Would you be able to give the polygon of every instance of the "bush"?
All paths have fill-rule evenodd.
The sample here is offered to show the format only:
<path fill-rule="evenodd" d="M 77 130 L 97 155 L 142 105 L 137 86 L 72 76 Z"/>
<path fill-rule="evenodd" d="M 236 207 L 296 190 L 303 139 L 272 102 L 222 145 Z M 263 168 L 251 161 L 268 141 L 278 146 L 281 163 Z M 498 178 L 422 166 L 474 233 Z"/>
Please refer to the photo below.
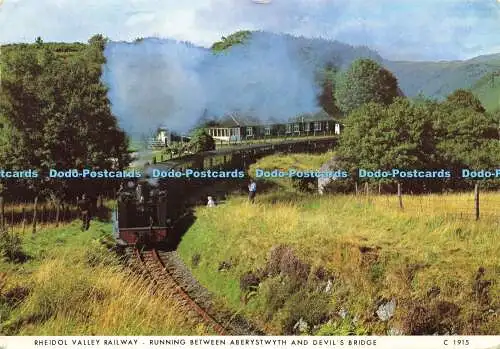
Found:
<path fill-rule="evenodd" d="M 350 194 L 354 192 L 355 188 L 354 181 L 347 179 L 343 179 L 341 180 L 332 180 L 327 183 L 323 188 L 323 193 L 334 194 L 332 193 L 337 193 Z"/>
<path fill-rule="evenodd" d="M 188 145 L 189 150 L 195 153 L 200 152 L 206 151 L 215 150 L 215 142 L 213 138 L 203 129 L 199 129 L 194 132 L 192 137 Z"/>
<path fill-rule="evenodd" d="M 303 282 L 307 280 L 310 269 L 309 265 L 301 261 L 294 253 L 292 249 L 284 245 L 280 245 L 271 249 L 267 265 L 267 271 L 269 275 L 276 275 L 280 274 L 285 275 L 295 280 Z"/>
<path fill-rule="evenodd" d="M 201 255 L 198 253 L 197 253 L 192 256 L 191 263 L 193 267 L 197 267 L 199 264 L 201 259 Z"/>
<path fill-rule="evenodd" d="M 402 329 L 405 335 L 432 335 L 436 333 L 441 334 L 461 332 L 462 323 L 459 317 L 461 310 L 459 306 L 451 302 L 441 300 L 437 300 L 426 304 L 424 302 L 414 301 L 407 306 L 406 314 L 402 323 Z"/>
<path fill-rule="evenodd" d="M 297 334 L 298 329 L 294 325 L 300 320 L 305 321 L 310 329 L 328 320 L 330 298 L 326 293 L 318 292 L 314 292 L 310 293 L 303 289 L 293 295 L 287 300 L 283 310 L 281 313 L 281 320 L 284 332 L 286 335 Z"/>
<path fill-rule="evenodd" d="M 346 318 L 341 320 L 335 321 L 330 320 L 326 324 L 322 325 L 319 329 L 314 335 L 319 336 L 341 336 L 364 335 L 369 335 L 369 331 L 364 327 L 355 325 L 350 318 Z"/>
<path fill-rule="evenodd" d="M 23 252 L 22 247 L 22 240 L 19 234 L 15 233 L 3 232 L 0 235 L 0 252 L 3 258 L 10 262 L 23 262 L 27 259 L 27 255 Z"/>
<path fill-rule="evenodd" d="M 317 179 L 315 178 L 299 178 L 293 177 L 292 180 L 292 187 L 296 190 L 302 192 L 313 192 L 317 190 Z"/>
<path fill-rule="evenodd" d="M 9 290 L 0 296 L 0 303 L 2 303 L 6 304 L 10 307 L 14 307 L 16 306 L 21 302 L 29 295 L 30 291 L 28 288 L 19 286 L 17 286 Z"/>
<path fill-rule="evenodd" d="M 240 279 L 240 289 L 243 291 L 249 291 L 256 288 L 259 284 L 261 280 L 260 279 L 254 272 L 248 272 L 244 274 L 243 274 Z"/>
<path fill-rule="evenodd" d="M 264 301 L 267 315 L 270 318 L 283 307 L 288 299 L 296 292 L 300 289 L 300 285 L 299 285 L 293 280 L 287 277 L 271 277 L 262 282 L 259 293 Z"/>

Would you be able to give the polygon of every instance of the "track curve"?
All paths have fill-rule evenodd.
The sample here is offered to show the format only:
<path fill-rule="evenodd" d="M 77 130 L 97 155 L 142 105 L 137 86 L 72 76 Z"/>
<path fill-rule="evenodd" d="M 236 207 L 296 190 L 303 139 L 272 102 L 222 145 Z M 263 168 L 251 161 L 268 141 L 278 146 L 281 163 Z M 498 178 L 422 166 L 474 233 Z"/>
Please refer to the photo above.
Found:
<path fill-rule="evenodd" d="M 198 322 L 204 324 L 211 329 L 218 335 L 264 335 L 264 333 L 256 328 L 239 315 L 223 310 L 216 308 L 208 291 L 200 285 L 180 259 L 175 251 L 159 251 L 155 249 L 141 250 L 135 248 L 129 247 L 126 252 L 130 259 L 134 268 L 145 277 L 151 280 L 155 286 L 155 292 L 162 293 L 176 300 L 185 309 L 188 316 Z"/>

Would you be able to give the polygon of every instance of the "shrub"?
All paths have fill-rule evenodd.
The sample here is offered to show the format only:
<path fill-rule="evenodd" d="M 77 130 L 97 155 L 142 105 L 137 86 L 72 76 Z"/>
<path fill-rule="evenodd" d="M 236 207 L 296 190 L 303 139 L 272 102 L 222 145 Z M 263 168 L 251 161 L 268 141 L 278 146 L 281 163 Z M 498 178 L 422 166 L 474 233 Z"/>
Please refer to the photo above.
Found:
<path fill-rule="evenodd" d="M 261 280 L 260 279 L 254 272 L 248 272 L 244 274 L 243 274 L 240 279 L 240 289 L 243 291 L 249 291 L 257 287 L 258 287 L 259 284 Z"/>
<path fill-rule="evenodd" d="M 15 233 L 3 232 L 0 235 L 0 252 L 3 257 L 10 262 L 23 262 L 27 259 L 27 255 L 23 252 L 22 247 L 22 240 L 19 234 Z"/>
<path fill-rule="evenodd" d="M 424 303 L 420 301 L 414 301 L 409 304 L 403 323 L 402 330 L 407 335 L 432 335 L 436 333 L 441 334 L 457 332 L 461 332 L 459 328 L 463 327 L 459 317 L 461 310 L 459 306 L 451 302 L 440 300 L 436 300 L 429 303 Z"/>
<path fill-rule="evenodd" d="M 308 264 L 302 262 L 294 253 L 292 249 L 284 245 L 280 245 L 272 249 L 268 258 L 267 271 L 269 275 L 276 275 L 280 274 L 288 276 L 293 279 L 303 282 L 307 280 L 310 268 Z"/>
<path fill-rule="evenodd" d="M 0 296 L 0 302 L 6 304 L 10 307 L 14 307 L 24 300 L 29 294 L 30 290 L 25 287 L 17 286 L 9 290 Z"/>
<path fill-rule="evenodd" d="M 435 333 L 437 329 L 436 320 L 433 315 L 428 308 L 420 305 L 417 305 L 412 307 L 409 311 L 404 323 L 403 327 L 403 331 L 408 335 L 431 335 Z"/>
<path fill-rule="evenodd" d="M 262 282 L 259 292 L 264 301 L 268 317 L 270 317 L 283 307 L 285 303 L 300 287 L 296 282 L 287 277 L 271 277 Z"/>
<path fill-rule="evenodd" d="M 201 259 L 201 255 L 198 253 L 197 253 L 192 256 L 191 263 L 193 267 L 197 267 L 199 264 Z"/>
<path fill-rule="evenodd" d="M 354 182 L 350 179 L 344 179 L 340 180 L 333 180 L 329 181 L 326 185 L 323 186 L 323 193 L 328 194 L 338 193 L 349 194 L 354 192 L 355 191 L 355 187 Z"/>
<path fill-rule="evenodd" d="M 313 192 L 317 190 L 317 179 L 315 178 L 301 178 L 293 177 L 292 180 L 292 187 L 296 190 L 302 192 Z"/>
<path fill-rule="evenodd" d="M 213 138 L 203 129 L 199 129 L 194 132 L 192 137 L 189 143 L 188 142 L 188 147 L 191 151 L 195 153 L 200 152 L 214 150 L 215 148 L 215 142 Z"/>
<path fill-rule="evenodd" d="M 294 294 L 287 300 L 283 310 L 281 313 L 281 319 L 283 330 L 285 334 L 297 334 L 297 328 L 295 328 L 295 324 L 300 320 L 305 321 L 310 329 L 311 328 L 324 322 L 327 320 L 329 311 L 329 302 L 330 298 L 327 294 L 320 292 L 308 292 L 303 289 Z"/>

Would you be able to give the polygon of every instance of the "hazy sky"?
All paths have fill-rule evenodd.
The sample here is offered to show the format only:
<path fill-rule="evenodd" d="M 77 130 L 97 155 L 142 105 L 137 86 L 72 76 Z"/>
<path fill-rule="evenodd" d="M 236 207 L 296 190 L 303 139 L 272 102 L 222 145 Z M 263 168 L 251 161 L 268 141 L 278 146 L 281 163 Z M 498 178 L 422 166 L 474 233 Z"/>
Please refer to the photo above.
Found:
<path fill-rule="evenodd" d="M 388 59 L 462 59 L 484 54 L 500 52 L 500 1 L 495 0 L 274 0 L 266 5 L 256 4 L 249 0 L 23 0 L 3 0 L 0 10 L 0 43 L 31 42 L 39 35 L 46 41 L 85 41 L 94 33 L 102 33 L 113 40 L 132 40 L 138 37 L 155 36 L 190 41 L 198 45 L 208 46 L 222 36 L 241 29 L 264 30 L 278 33 L 282 32 L 309 37 L 321 37 L 333 39 L 356 45 L 366 45 L 377 50 Z"/>

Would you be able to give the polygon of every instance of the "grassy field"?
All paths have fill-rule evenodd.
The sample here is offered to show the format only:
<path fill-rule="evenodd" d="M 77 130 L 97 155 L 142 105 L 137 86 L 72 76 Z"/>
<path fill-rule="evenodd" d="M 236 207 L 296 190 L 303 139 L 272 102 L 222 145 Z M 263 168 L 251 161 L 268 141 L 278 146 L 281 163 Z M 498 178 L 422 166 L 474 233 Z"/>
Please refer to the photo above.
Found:
<path fill-rule="evenodd" d="M 0 263 L 0 334 L 5 335 L 159 335 L 204 334 L 208 332 L 205 328 L 196 326 L 186 319 L 178 305 L 171 300 L 153 293 L 150 284 L 138 277 L 132 274 L 119 263 L 116 255 L 108 251 L 100 241 L 108 238 L 111 230 L 109 223 L 93 222 L 89 231 L 81 233 L 78 221 L 69 225 L 57 228 L 46 226 L 34 236 L 27 234 L 21 237 L 19 244 L 11 243 L 10 246 L 16 245 L 14 257 L 18 261 L 12 262 L 6 255 Z M 1 250 L 5 253 L 5 244 Z"/>
<path fill-rule="evenodd" d="M 500 243 L 498 239 L 500 228 L 498 218 L 477 221 L 455 214 L 458 208 L 468 207 L 473 199 L 472 194 L 404 196 L 405 211 L 399 209 L 397 198 L 393 196 L 320 196 L 295 193 L 286 185 L 280 189 L 259 194 L 255 205 L 249 204 L 245 197 L 234 196 L 215 209 L 199 208 L 196 213 L 197 220 L 184 237 L 179 247 L 179 253 L 203 285 L 226 301 L 229 306 L 247 315 L 270 333 L 353 334 L 411 333 L 416 334 L 450 333 L 469 334 L 500 334 L 499 310 L 500 306 Z M 314 169 L 319 158 L 295 155 L 282 159 L 282 164 L 272 160 L 273 167 L 304 164 Z M 375 312 L 391 300 L 396 302 L 396 309 L 389 321 L 381 321 Z M 483 200 L 499 208 L 500 193 L 483 193 Z M 295 326 L 302 319 L 307 325 L 301 331 Z M 265 167 L 268 159 L 264 159 L 254 166 Z"/>

